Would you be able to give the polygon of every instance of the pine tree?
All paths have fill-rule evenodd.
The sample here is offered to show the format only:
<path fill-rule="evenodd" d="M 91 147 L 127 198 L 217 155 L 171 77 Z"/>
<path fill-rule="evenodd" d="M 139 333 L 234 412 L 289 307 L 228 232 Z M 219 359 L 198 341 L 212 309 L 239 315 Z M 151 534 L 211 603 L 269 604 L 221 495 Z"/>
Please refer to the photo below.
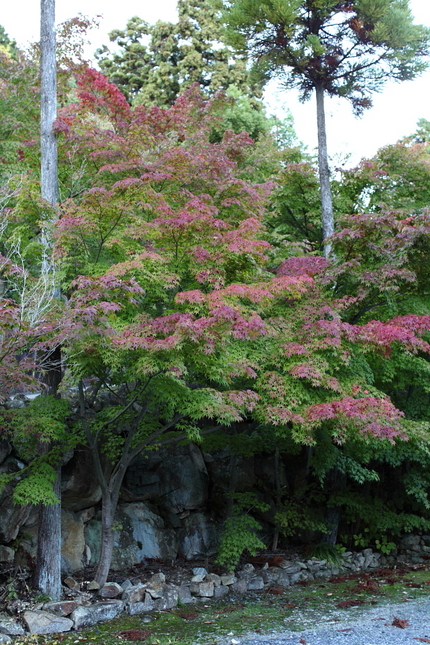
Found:
<path fill-rule="evenodd" d="M 338 2 L 331 0 L 263 0 L 227 0 L 224 16 L 226 21 L 228 42 L 239 51 L 252 57 L 255 63 L 254 69 L 259 78 L 267 80 L 273 76 L 281 78 L 287 87 L 297 87 L 300 91 L 302 100 L 306 100 L 315 92 L 317 107 L 319 175 L 324 240 L 334 233 L 334 223 L 327 149 L 324 104 L 325 96 L 348 98 L 356 114 L 370 107 L 372 93 L 380 90 L 388 78 L 400 81 L 413 79 L 427 67 L 424 57 L 429 51 L 430 29 L 414 24 L 408 0 L 345 0 Z M 326 243 L 325 254 L 330 255 L 330 243 Z"/>
<path fill-rule="evenodd" d="M 111 54 L 106 45 L 96 53 L 100 68 L 107 77 L 119 87 L 129 101 L 150 105 L 167 106 L 172 105 L 178 94 L 194 83 L 198 83 L 206 95 L 211 95 L 217 90 L 235 86 L 245 95 L 259 95 L 259 88 L 250 86 L 249 76 L 246 66 L 246 58 L 233 53 L 232 49 L 222 44 L 219 11 L 205 0 L 179 0 L 178 5 L 179 18 L 177 24 L 159 21 L 152 26 L 135 16 L 128 21 L 125 30 L 114 30 L 109 34 L 110 40 L 120 46 L 120 53 Z"/>

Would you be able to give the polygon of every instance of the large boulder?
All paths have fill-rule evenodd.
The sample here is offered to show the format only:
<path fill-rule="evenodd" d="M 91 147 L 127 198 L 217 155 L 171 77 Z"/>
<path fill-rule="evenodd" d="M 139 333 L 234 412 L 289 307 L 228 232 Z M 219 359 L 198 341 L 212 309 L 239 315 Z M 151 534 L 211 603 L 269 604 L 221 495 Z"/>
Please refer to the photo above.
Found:
<path fill-rule="evenodd" d="M 74 513 L 62 510 L 61 515 L 61 534 L 62 538 L 61 553 L 61 566 L 63 574 L 69 574 L 82 569 L 84 564 L 84 556 L 86 547 L 84 536 L 84 525 L 82 519 Z M 15 564 L 23 566 L 27 566 L 35 561 L 37 552 L 38 530 L 37 513 L 33 512 L 23 527 L 15 559 Z"/>
<path fill-rule="evenodd" d="M 148 506 L 142 502 L 120 505 L 115 516 L 115 523 L 119 528 L 115 530 L 113 555 L 111 569 L 120 570 L 141 562 L 147 558 L 174 559 L 177 555 L 177 543 L 175 531 L 171 529 L 166 529 L 162 518 L 151 510 Z M 91 553 L 90 564 L 97 564 L 100 553 L 101 521 L 98 517 L 89 521 L 85 528 L 85 539 Z"/>
<path fill-rule="evenodd" d="M 31 510 L 31 505 L 16 505 L 13 501 L 13 485 L 7 484 L 0 493 L 0 541 L 6 544 L 16 539 L 21 528 L 29 517 Z M 20 471 L 24 465 L 16 459 L 9 457 L 3 463 L 0 467 L 0 474 L 7 474 Z"/>
<path fill-rule="evenodd" d="M 165 510 L 176 514 L 187 510 L 198 509 L 206 503 L 208 496 L 208 473 L 200 450 L 195 444 L 183 447 L 179 447 L 174 450 L 145 453 L 138 456 L 128 468 L 125 478 L 125 498 L 131 501 L 157 500 L 157 505 L 162 506 Z"/>
<path fill-rule="evenodd" d="M 193 513 L 183 519 L 183 527 L 179 532 L 178 536 L 179 544 L 179 554 L 187 559 L 191 559 L 203 556 L 214 555 L 217 551 L 219 543 L 219 529 L 204 513 Z"/>
<path fill-rule="evenodd" d="M 70 631 L 73 626 L 73 622 L 71 619 L 63 617 L 53 613 L 40 610 L 29 610 L 23 612 L 23 620 L 30 634 L 54 634 L 60 632 Z"/>
<path fill-rule="evenodd" d="M 101 490 L 96 478 L 94 468 L 92 457 L 89 451 L 84 449 L 76 449 L 72 458 L 62 469 L 62 507 L 67 510 L 76 512 L 96 505 L 101 499 Z"/>
<path fill-rule="evenodd" d="M 61 548 L 62 564 L 62 573 L 70 573 L 82 569 L 84 563 L 83 561 L 85 549 L 84 525 L 80 517 L 73 512 L 62 510 L 61 515 L 61 528 L 62 544 Z"/>
<path fill-rule="evenodd" d="M 81 606 L 74 610 L 71 615 L 71 618 L 74 624 L 74 628 L 77 629 L 89 627 L 100 622 L 111 620 L 116 617 L 123 611 L 124 603 L 119 600 L 111 600 L 89 606 Z"/>

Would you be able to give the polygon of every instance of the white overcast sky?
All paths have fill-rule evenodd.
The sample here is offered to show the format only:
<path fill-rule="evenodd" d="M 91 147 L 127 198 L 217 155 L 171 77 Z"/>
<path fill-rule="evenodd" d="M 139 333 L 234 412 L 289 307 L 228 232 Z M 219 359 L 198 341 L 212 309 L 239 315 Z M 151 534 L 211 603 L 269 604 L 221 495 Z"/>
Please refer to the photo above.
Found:
<path fill-rule="evenodd" d="M 355 164 L 363 157 L 372 156 L 379 147 L 391 143 L 415 131 L 417 120 L 422 117 L 430 120 L 430 70 L 416 80 L 402 83 L 387 83 L 384 92 L 374 96 L 374 105 L 360 120 L 353 117 L 348 102 L 339 100 L 327 101 L 328 148 L 331 155 L 340 159 L 349 154 L 351 158 L 347 165 Z M 112 29 L 125 27 L 126 20 L 135 15 L 151 23 L 161 20 L 175 21 L 176 15 L 176 0 L 160 0 L 153 2 L 137 0 L 56 0 L 57 22 L 62 22 L 80 13 L 93 17 L 100 14 L 100 28 L 90 33 L 91 44 L 90 53 L 103 44 L 109 44 L 107 33 Z M 20 0 L 13 2 L 1 0 L 0 23 L 9 35 L 21 45 L 39 39 L 40 0 Z M 299 137 L 312 152 L 316 145 L 315 107 L 313 101 L 303 104 L 298 103 L 295 93 L 271 88 L 269 99 L 269 112 L 276 112 L 280 117 L 284 106 L 290 108 L 294 117 L 296 130 Z M 415 22 L 430 26 L 430 0 L 409 0 Z"/>

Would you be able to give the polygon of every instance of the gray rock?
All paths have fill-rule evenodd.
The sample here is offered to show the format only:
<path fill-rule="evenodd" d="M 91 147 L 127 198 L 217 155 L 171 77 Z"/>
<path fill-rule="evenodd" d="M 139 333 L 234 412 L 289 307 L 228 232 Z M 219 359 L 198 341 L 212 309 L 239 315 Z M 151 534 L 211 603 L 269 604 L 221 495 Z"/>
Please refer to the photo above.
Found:
<path fill-rule="evenodd" d="M 222 585 L 227 586 L 231 585 L 237 582 L 237 577 L 233 574 L 225 574 L 220 577 Z"/>
<path fill-rule="evenodd" d="M 203 576 L 203 578 L 208 574 L 207 570 L 203 567 L 196 567 L 192 569 L 192 572 L 194 576 Z"/>
<path fill-rule="evenodd" d="M 301 567 L 299 564 L 295 564 L 287 567 L 283 567 L 283 572 L 284 570 L 288 575 L 295 574 L 301 571 L 302 568 Z"/>
<path fill-rule="evenodd" d="M 111 600 L 104 602 L 89 606 L 80 606 L 72 612 L 71 617 L 75 629 L 89 627 L 97 623 L 113 619 L 119 615 L 123 609 L 124 603 L 119 600 Z"/>
<path fill-rule="evenodd" d="M 69 589 L 74 590 L 79 590 L 80 588 L 80 583 L 73 578 L 69 576 L 64 581 L 64 585 L 66 585 Z"/>
<path fill-rule="evenodd" d="M 247 574 L 252 574 L 255 570 L 255 566 L 250 563 L 248 563 L 243 566 L 242 571 Z"/>
<path fill-rule="evenodd" d="M 164 585 L 158 584 L 160 585 L 149 585 L 149 583 L 146 587 L 146 591 L 150 594 L 153 599 L 156 599 L 161 598 L 164 592 Z"/>
<path fill-rule="evenodd" d="M 149 582 L 153 585 L 164 584 L 166 581 L 166 577 L 164 573 L 160 572 L 159 573 L 153 574 L 151 577 Z"/>
<path fill-rule="evenodd" d="M 61 509 L 61 558 L 62 560 L 61 565 L 63 573 L 72 573 L 81 570 L 83 565 L 83 559 L 85 548 L 84 529 L 84 525 L 82 521 L 75 513 Z"/>
<path fill-rule="evenodd" d="M 207 582 L 193 583 L 190 586 L 190 592 L 194 595 L 201 597 L 212 597 L 214 594 L 214 583 L 211 581 Z"/>
<path fill-rule="evenodd" d="M 147 592 L 143 598 L 140 602 L 127 603 L 127 613 L 130 615 L 134 615 L 143 613 L 148 612 L 154 610 L 155 602 Z"/>
<path fill-rule="evenodd" d="M 187 604 L 193 602 L 193 597 L 190 591 L 190 589 L 188 585 L 180 585 L 178 588 L 178 599 L 179 603 L 183 604 Z"/>
<path fill-rule="evenodd" d="M 183 556 L 187 559 L 192 559 L 196 557 L 216 554 L 219 541 L 219 527 L 215 526 L 204 513 L 193 513 L 183 519 L 183 528 L 178 532 L 179 550 L 179 554 Z"/>
<path fill-rule="evenodd" d="M 98 595 L 103 598 L 115 598 L 122 594 L 123 590 L 122 586 L 115 582 L 107 582 L 99 591 Z"/>
<path fill-rule="evenodd" d="M 9 636 L 5 634 L 0 633 L 0 644 L 13 643 L 12 638 Z"/>
<path fill-rule="evenodd" d="M 269 570 L 263 570 L 261 574 L 261 576 L 266 584 L 270 585 L 274 585 L 278 583 L 279 571 L 274 572 Z"/>
<path fill-rule="evenodd" d="M 206 581 L 211 581 L 213 582 L 215 586 L 217 586 L 221 585 L 221 578 L 219 575 L 212 573 L 211 573 L 206 576 Z"/>
<path fill-rule="evenodd" d="M 94 469 L 92 457 L 89 451 L 82 449 L 76 449 L 72 458 L 62 469 L 62 481 L 61 485 L 62 489 L 62 505 L 64 510 L 77 512 L 95 506 L 101 499 L 101 489 L 97 481 Z"/>
<path fill-rule="evenodd" d="M 69 616 L 79 605 L 78 601 L 73 600 L 68 601 L 61 601 L 49 602 L 44 604 L 43 609 L 47 611 L 52 612 L 60 616 Z"/>
<path fill-rule="evenodd" d="M 157 611 L 162 611 L 171 609 L 177 606 L 179 597 L 178 588 L 175 586 L 164 585 L 163 596 L 159 598 L 154 601 L 154 609 Z"/>
<path fill-rule="evenodd" d="M 7 409 L 20 409 L 26 407 L 26 403 L 24 400 L 16 399 L 13 399 L 9 400 L 4 403 L 4 407 Z"/>
<path fill-rule="evenodd" d="M 121 584 L 123 591 L 125 591 L 133 586 L 132 582 L 127 578 L 127 579 L 122 582 Z"/>
<path fill-rule="evenodd" d="M 262 577 L 260 576 L 254 576 L 250 578 L 249 578 L 247 582 L 247 590 L 256 590 L 263 589 L 264 587 L 264 582 Z"/>
<path fill-rule="evenodd" d="M 15 550 L 9 547 L 2 545 L 0 545 L 0 562 L 1 562 L 9 564 L 13 564 L 15 556 Z"/>
<path fill-rule="evenodd" d="M 230 584 L 231 590 L 235 593 L 243 593 L 247 591 L 247 581 L 245 578 L 241 578 L 231 585 Z"/>
<path fill-rule="evenodd" d="M 0 634 L 13 635 L 24 635 L 25 631 L 22 625 L 14 619 L 2 617 L 0 620 Z"/>
<path fill-rule="evenodd" d="M 23 612 L 23 619 L 30 634 L 54 634 L 54 633 L 70 631 L 73 626 L 73 622 L 71 619 L 60 616 L 53 613 L 40 610 L 28 610 Z"/>
<path fill-rule="evenodd" d="M 206 577 L 205 575 L 199 574 L 198 575 L 194 575 L 191 579 L 191 583 L 198 583 L 203 582 L 203 581 Z"/>
<path fill-rule="evenodd" d="M 416 535 L 409 535 L 402 538 L 401 539 L 399 545 L 402 548 L 407 548 L 420 544 L 421 538 L 420 536 Z"/>
<path fill-rule="evenodd" d="M 284 587 L 287 587 L 291 585 L 290 577 L 286 571 L 285 570 L 281 570 L 278 575 L 277 578 L 277 584 Z"/>
<path fill-rule="evenodd" d="M 206 503 L 208 496 L 208 475 L 201 451 L 196 445 L 178 447 L 175 451 L 164 450 L 139 455 L 128 468 L 125 479 L 125 485 L 131 501 L 158 500 L 168 512 L 178 514 L 185 510 L 190 510 L 200 508 Z"/>
<path fill-rule="evenodd" d="M 111 570 L 121 570 L 142 562 L 147 558 L 172 559 L 176 558 L 178 546 L 175 530 L 165 528 L 163 519 L 152 511 L 143 502 L 120 505 L 116 514 L 115 519 L 123 528 L 114 532 L 114 545 Z M 91 552 L 91 559 L 90 563 L 95 565 L 98 561 L 100 553 L 101 521 L 98 517 L 89 521 L 85 527 L 85 538 Z"/>
<path fill-rule="evenodd" d="M 140 602 L 144 599 L 146 592 L 146 585 L 142 584 L 138 584 L 126 589 L 122 595 L 122 600 L 128 603 L 135 603 Z"/>
<path fill-rule="evenodd" d="M 29 517 L 31 510 L 31 506 L 27 505 L 23 506 L 14 504 L 13 497 L 14 488 L 11 484 L 7 484 L 0 492 L 0 541 L 7 544 L 16 539 L 21 528 Z M 15 458 L 8 457 L 0 467 L 0 474 L 7 474 L 20 471 L 24 465 Z"/>
<path fill-rule="evenodd" d="M 214 587 L 214 598 L 217 599 L 221 598 L 227 595 L 228 595 L 230 587 L 228 586 L 219 585 Z"/>

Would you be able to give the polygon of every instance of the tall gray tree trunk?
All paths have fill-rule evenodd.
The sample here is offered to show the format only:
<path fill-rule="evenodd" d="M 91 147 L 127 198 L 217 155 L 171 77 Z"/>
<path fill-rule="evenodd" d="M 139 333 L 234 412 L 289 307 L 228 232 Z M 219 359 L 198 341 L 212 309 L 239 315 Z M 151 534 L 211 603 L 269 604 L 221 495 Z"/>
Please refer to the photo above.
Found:
<path fill-rule="evenodd" d="M 58 187 L 57 146 L 53 126 L 56 116 L 56 48 L 55 25 L 55 0 L 41 0 L 41 35 L 40 42 L 41 64 L 41 113 L 40 117 L 41 149 L 41 195 L 54 207 L 58 201 Z M 37 588 L 54 600 L 61 599 L 62 590 L 61 583 L 61 503 L 42 507 L 39 513 L 38 546 L 34 583 Z M 42 270 L 48 273 L 51 269 L 50 245 L 49 234 L 44 226 L 42 233 L 42 242 L 44 249 Z M 60 483 L 61 467 L 57 466 L 57 479 L 54 484 L 54 490 L 59 500 L 61 497 L 61 488 Z M 49 393 L 54 393 L 51 387 Z"/>
<path fill-rule="evenodd" d="M 36 565 L 33 581 L 35 587 L 48 596 L 53 600 L 60 600 L 62 595 L 61 576 L 61 508 L 60 504 L 40 506 L 39 516 L 38 543 Z M 54 484 L 54 492 L 59 499 L 61 495 L 60 475 L 61 469 L 62 468 L 58 467 L 56 480 Z"/>
<path fill-rule="evenodd" d="M 317 117 L 318 145 L 318 158 L 319 176 L 322 219 L 323 239 L 325 240 L 334 233 L 334 221 L 330 182 L 330 174 L 328 160 L 325 113 L 324 104 L 324 89 L 322 85 L 315 86 L 316 95 Z M 332 246 L 331 243 L 326 243 L 324 249 L 324 254 L 327 259 L 330 255 Z"/>
<path fill-rule="evenodd" d="M 40 36 L 41 74 L 41 116 L 40 120 L 41 144 L 41 196 L 54 206 L 58 201 L 57 143 L 53 128 L 53 124 L 56 118 L 57 99 L 56 92 L 56 45 L 55 22 L 55 0 L 41 0 L 41 23 Z"/>

